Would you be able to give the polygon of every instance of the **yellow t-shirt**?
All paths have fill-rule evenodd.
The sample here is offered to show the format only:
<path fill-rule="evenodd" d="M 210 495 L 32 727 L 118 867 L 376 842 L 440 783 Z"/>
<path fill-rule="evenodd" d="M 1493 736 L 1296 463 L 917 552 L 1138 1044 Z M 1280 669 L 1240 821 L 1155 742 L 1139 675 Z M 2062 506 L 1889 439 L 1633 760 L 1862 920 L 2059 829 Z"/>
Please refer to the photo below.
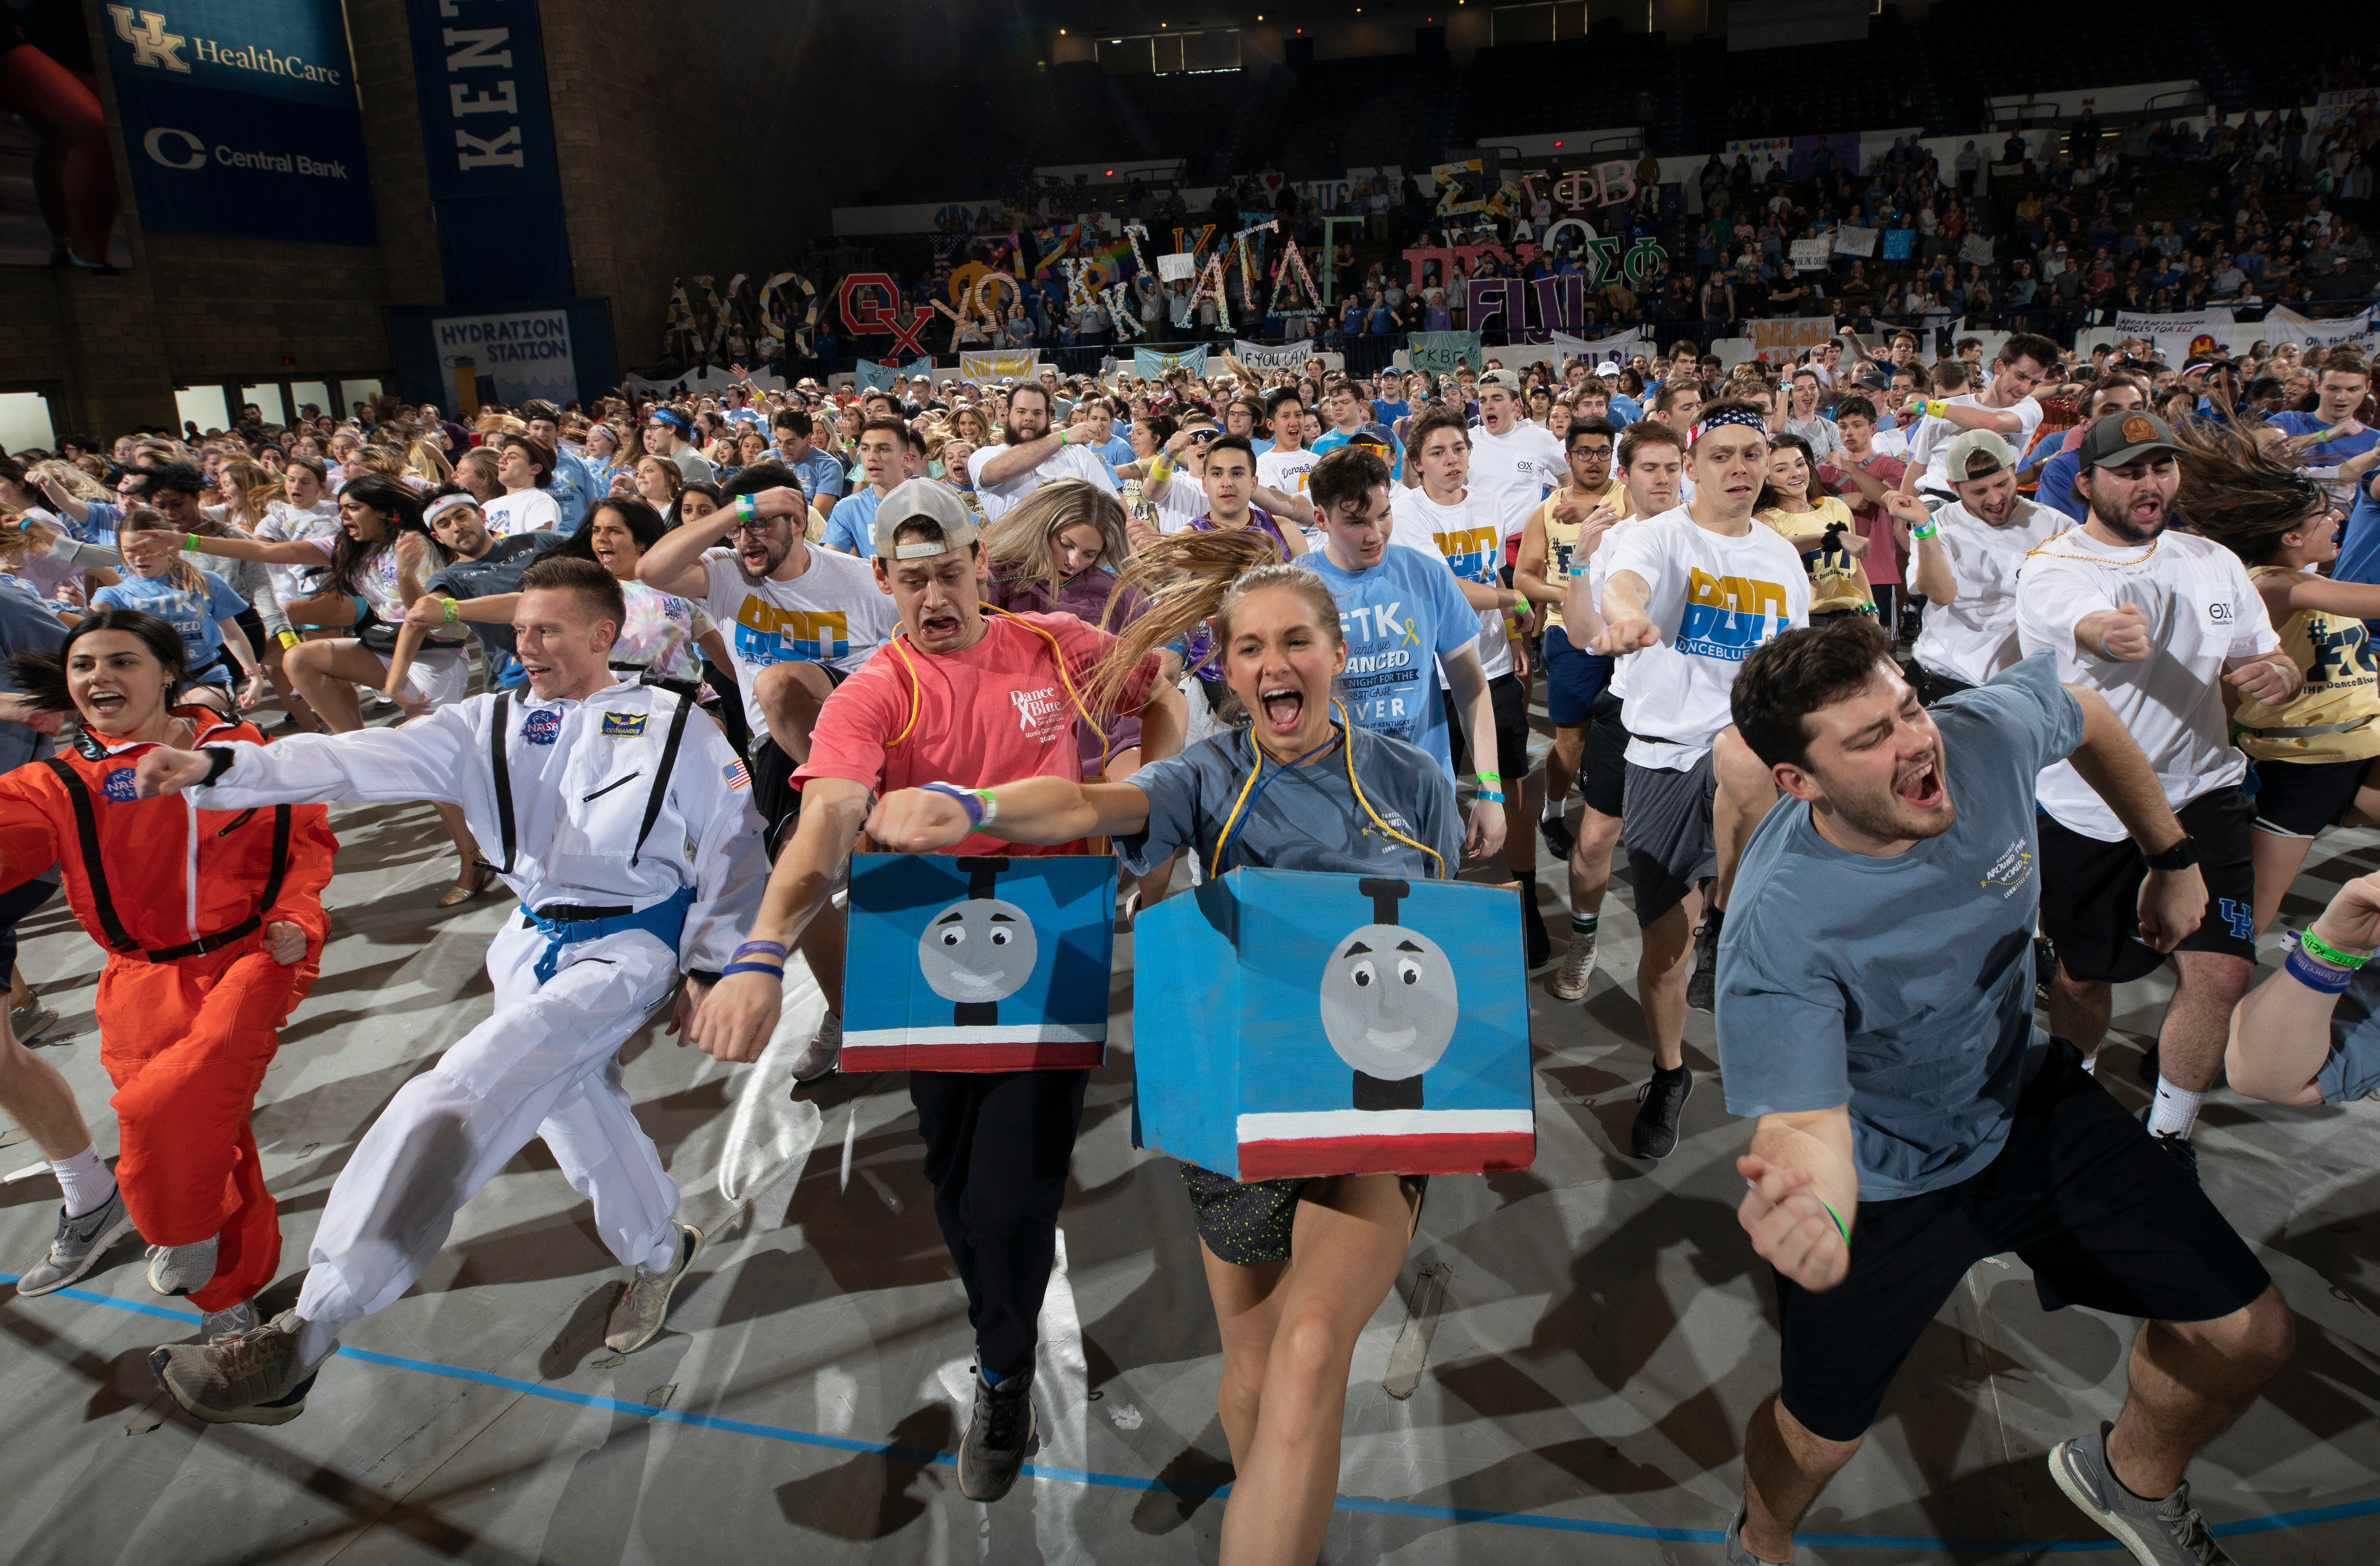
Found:
<path fill-rule="evenodd" d="M 1567 485 L 1539 505 L 1536 516 L 1544 528 L 1548 544 L 1547 568 L 1543 576 L 1548 582 L 1566 589 L 1572 566 L 1572 553 L 1581 527 L 1558 520 L 1556 507 L 1567 493 Z M 1616 517 L 1624 518 L 1629 513 L 1630 503 L 1624 484 L 1614 479 L 1595 503 L 1611 510 Z M 1562 604 L 1559 599 L 1548 607 L 1548 626 L 1562 625 Z"/>
<path fill-rule="evenodd" d="M 1758 518 L 1805 552 L 1812 590 L 1812 615 L 1874 607 L 1873 591 L 1862 562 L 1850 554 L 1839 537 L 1812 553 L 1807 548 L 1825 539 L 1830 527 L 1854 528 L 1855 524 L 1849 508 L 1840 497 L 1828 496 L 1812 511 L 1793 513 L 1774 508 L 1758 513 Z"/>
<path fill-rule="evenodd" d="M 2295 612 L 2277 628 L 2282 649 L 2305 675 L 2301 689 L 2279 709 L 2242 698 L 2234 713 L 2240 748 L 2258 761 L 2313 763 L 2362 760 L 2380 754 L 2380 688 L 2374 686 L 2380 662 L 2359 618 L 2308 608 Z M 2259 565 L 2249 570 L 2252 580 L 2280 568 Z M 2327 730 L 2320 734 L 2289 733 L 2308 729 Z"/>

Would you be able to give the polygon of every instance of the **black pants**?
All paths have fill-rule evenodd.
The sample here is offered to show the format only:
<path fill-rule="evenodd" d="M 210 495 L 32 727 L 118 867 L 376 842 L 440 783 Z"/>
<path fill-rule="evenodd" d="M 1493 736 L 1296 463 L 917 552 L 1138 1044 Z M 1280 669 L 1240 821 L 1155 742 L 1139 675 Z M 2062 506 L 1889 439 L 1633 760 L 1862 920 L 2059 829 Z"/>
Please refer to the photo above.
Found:
<path fill-rule="evenodd" d="M 757 736 L 748 754 L 753 783 L 753 803 L 764 825 L 764 850 L 772 861 L 782 848 L 798 817 L 800 791 L 791 782 L 796 765 L 765 733 Z"/>
<path fill-rule="evenodd" d="M 981 1367 L 1002 1377 L 1032 1366 L 1038 1316 L 1053 1263 L 1057 1216 L 1062 1202 L 1089 1073 L 1080 1070 L 983 1073 L 911 1072 L 910 1090 L 926 1148 L 925 1173 L 935 1187 L 935 1212 L 965 1287 Z"/>

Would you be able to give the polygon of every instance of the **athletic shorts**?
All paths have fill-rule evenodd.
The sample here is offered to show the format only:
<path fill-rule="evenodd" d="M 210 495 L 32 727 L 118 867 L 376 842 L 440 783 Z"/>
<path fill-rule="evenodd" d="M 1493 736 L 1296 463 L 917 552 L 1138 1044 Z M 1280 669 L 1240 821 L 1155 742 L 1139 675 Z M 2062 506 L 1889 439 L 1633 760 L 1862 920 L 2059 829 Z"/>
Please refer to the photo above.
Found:
<path fill-rule="evenodd" d="M 1547 684 L 1547 707 L 1549 721 L 1559 727 L 1575 726 L 1589 722 L 1592 707 L 1608 685 L 1615 663 L 1611 658 L 1578 649 L 1568 640 L 1565 626 L 1549 626 L 1543 637 L 1542 654 Z"/>
<path fill-rule="evenodd" d="M 0 985 L 5 985 L 15 964 L 18 944 L 16 929 L 18 923 L 36 911 L 59 889 L 60 883 L 57 879 L 34 879 L 0 893 Z"/>
<path fill-rule="evenodd" d="M 2082 1069 L 2079 1050 L 2065 1040 L 2052 1040 L 2020 1097 L 2003 1149 L 1990 1165 L 1958 1184 L 1915 1196 L 1859 1204 L 1852 1233 L 1850 1271 L 1841 1285 L 1815 1294 L 1778 1275 L 1784 1404 L 1803 1425 L 1828 1441 L 1855 1441 L 1869 1427 L 1900 1366 L 1971 1268 L 1984 1257 L 2012 1252 L 2030 1267 L 2045 1310 L 2070 1305 L 2172 1323 L 2214 1320 L 2248 1306 L 2271 1285 L 2265 1269 L 2180 1162 L 2155 1146 L 2143 1125 Z"/>
<path fill-rule="evenodd" d="M 446 647 L 425 647 L 418 650 L 408 666 L 404 688 L 413 698 L 441 708 L 459 702 L 469 694 L 470 666 L 462 646 Z M 378 654 L 384 672 L 390 661 L 385 654 Z"/>
<path fill-rule="evenodd" d="M 1295 1209 L 1301 1199 L 1330 1177 L 1294 1178 L 1243 1183 L 1184 1160 L 1179 1166 L 1200 1239 L 1217 1258 L 1234 1266 L 1252 1267 L 1290 1260 Z M 1415 1195 L 1415 1213 L 1427 1192 L 1428 1175 L 1401 1175 L 1400 1179 Z"/>
<path fill-rule="evenodd" d="M 1628 770 L 1625 752 L 1631 737 L 1622 722 L 1624 702 L 1607 688 L 1598 693 L 1588 713 L 1578 781 L 1581 795 L 1587 807 L 1614 819 L 1622 817 Z"/>
<path fill-rule="evenodd" d="M 1706 751 L 1691 771 L 1682 771 L 1627 763 L 1622 842 L 1628 855 L 1639 927 L 1647 927 L 1684 900 L 1699 883 L 1716 877 L 1717 858 L 1713 818 L 1716 781 L 1712 755 Z"/>
<path fill-rule="evenodd" d="M 1931 707 L 1949 697 L 1975 687 L 1967 682 L 1941 674 L 1913 661 L 1906 666 L 1906 674 L 1910 684 L 1924 706 Z"/>
<path fill-rule="evenodd" d="M 1502 777 L 1508 800 L 1515 797 L 1530 769 L 1528 750 L 1528 696 L 1525 683 L 1516 674 L 1507 673 L 1488 680 L 1498 758 L 1494 770 Z M 1474 771 L 1461 719 L 1451 692 L 1440 693 L 1446 708 L 1451 755 L 1458 773 Z"/>
<path fill-rule="evenodd" d="M 2163 964 L 2164 956 L 2138 940 L 2138 894 L 2146 872 L 2139 849 L 2129 838 L 2109 844 L 2072 832 L 2044 813 L 2039 819 L 2042 925 L 2067 976 L 2083 981 L 2126 982 L 2144 977 Z M 2250 824 L 2253 810 L 2238 786 L 2232 784 L 2191 800 L 2176 815 L 2195 842 L 2209 901 L 2200 924 L 2177 950 L 2218 953 L 2255 961 L 2252 929 L 2253 871 Z"/>
<path fill-rule="evenodd" d="M 2326 828 L 2338 824 L 2354 806 L 2358 795 L 2376 763 L 2373 758 L 2313 763 L 2259 759 L 2252 763 L 2257 786 L 2253 800 L 2254 830 L 2277 835 L 2312 840 Z"/>

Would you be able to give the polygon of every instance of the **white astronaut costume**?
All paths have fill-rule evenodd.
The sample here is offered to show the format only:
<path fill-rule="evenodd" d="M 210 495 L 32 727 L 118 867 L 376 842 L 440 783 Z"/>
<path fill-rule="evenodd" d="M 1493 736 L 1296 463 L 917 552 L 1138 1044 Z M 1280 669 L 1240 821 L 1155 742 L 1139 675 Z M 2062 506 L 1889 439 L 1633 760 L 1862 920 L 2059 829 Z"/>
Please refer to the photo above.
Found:
<path fill-rule="evenodd" d="M 495 1012 L 395 1096 L 338 1175 L 314 1240 L 298 1313 L 323 1339 L 401 1297 L 445 1242 L 455 1212 L 534 1135 L 544 1139 L 571 1185 L 590 1200 L 602 1240 L 625 1266 L 674 1256 L 677 1191 L 624 1089 L 616 1052 L 672 995 L 681 972 L 718 973 L 756 916 L 767 872 L 743 764 L 715 724 L 666 690 L 623 683 L 581 700 L 540 699 L 524 689 L 447 706 L 403 726 L 229 747 L 236 759 L 193 798 L 201 809 L 304 802 L 444 801 L 459 805 L 475 836 L 523 904 L 492 941 L 486 964 L 494 987 Z"/>

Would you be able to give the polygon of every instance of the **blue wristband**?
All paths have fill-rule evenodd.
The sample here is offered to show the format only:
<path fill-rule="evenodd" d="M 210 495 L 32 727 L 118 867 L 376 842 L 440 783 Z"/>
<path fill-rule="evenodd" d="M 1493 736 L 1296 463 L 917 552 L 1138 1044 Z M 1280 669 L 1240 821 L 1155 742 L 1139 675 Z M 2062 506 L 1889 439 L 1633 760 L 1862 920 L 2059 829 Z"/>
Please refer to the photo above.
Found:
<path fill-rule="evenodd" d="M 768 974 L 782 980 L 784 973 L 781 965 L 754 962 L 733 961 L 720 970 L 722 977 L 742 973 L 761 973 Z"/>
<path fill-rule="evenodd" d="M 980 794 L 946 782 L 930 782 L 918 786 L 923 790 L 944 795 L 959 802 L 966 813 L 971 826 L 979 828 L 985 821 L 985 803 Z"/>
<path fill-rule="evenodd" d="M 748 955 L 757 953 L 766 953 L 773 954 L 782 964 L 789 955 L 789 948 L 784 944 L 769 941 L 752 940 L 740 944 L 731 954 L 731 962 L 740 961 Z"/>
<path fill-rule="evenodd" d="M 1491 802 L 1500 804 L 1504 802 L 1505 798 L 1504 795 L 1500 792 L 1490 791 L 1482 789 L 1476 792 L 1475 798 L 1478 801 Z"/>
<path fill-rule="evenodd" d="M 2338 994 L 2347 989 L 2355 978 L 2355 970 L 2336 968 L 2313 959 L 2292 941 L 2285 964 L 2285 970 L 2292 977 L 2310 989 L 2325 993 Z"/>

